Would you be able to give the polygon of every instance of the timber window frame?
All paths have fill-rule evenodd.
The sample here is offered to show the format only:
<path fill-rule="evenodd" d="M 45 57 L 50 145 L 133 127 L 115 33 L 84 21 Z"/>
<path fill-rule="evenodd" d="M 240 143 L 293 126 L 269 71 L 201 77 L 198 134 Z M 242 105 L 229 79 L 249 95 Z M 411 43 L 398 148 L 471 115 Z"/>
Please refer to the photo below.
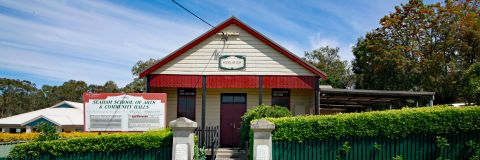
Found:
<path fill-rule="evenodd" d="M 272 93 L 271 104 L 273 106 L 277 105 L 278 106 L 282 106 L 287 108 L 290 109 L 290 105 L 291 105 L 290 97 L 291 93 L 289 89 L 272 89 Z"/>
<path fill-rule="evenodd" d="M 182 117 L 188 118 L 189 119 L 193 121 L 196 121 L 195 117 L 196 111 L 196 89 L 194 88 L 178 88 L 177 93 L 177 118 Z"/>

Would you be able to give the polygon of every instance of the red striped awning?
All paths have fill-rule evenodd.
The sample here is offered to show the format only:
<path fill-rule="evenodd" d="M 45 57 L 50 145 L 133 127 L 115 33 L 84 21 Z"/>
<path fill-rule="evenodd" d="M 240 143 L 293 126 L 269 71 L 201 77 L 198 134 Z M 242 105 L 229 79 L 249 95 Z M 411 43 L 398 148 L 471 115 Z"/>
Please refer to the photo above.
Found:
<path fill-rule="evenodd" d="M 258 76 L 252 76 L 226 75 L 214 75 L 212 76 L 206 76 L 207 82 L 206 84 L 207 88 L 258 88 L 259 84 L 259 81 Z"/>
<path fill-rule="evenodd" d="M 206 75 L 206 88 L 259 88 L 259 76 L 255 75 Z M 151 74 L 149 78 L 150 87 L 178 88 L 202 88 L 202 77 L 199 75 L 173 75 Z M 314 89 L 314 87 L 318 78 L 314 76 L 275 76 L 263 76 L 263 88 L 274 88 L 297 89 Z"/>
<path fill-rule="evenodd" d="M 199 75 L 173 75 L 155 74 L 151 74 L 153 75 L 149 75 L 149 79 L 150 87 L 156 87 L 175 88 L 201 88 L 202 86 L 202 77 Z"/>
<path fill-rule="evenodd" d="M 314 89 L 314 87 L 318 78 L 313 76 L 264 76 L 263 81 L 263 88 L 276 88 L 295 89 Z"/>

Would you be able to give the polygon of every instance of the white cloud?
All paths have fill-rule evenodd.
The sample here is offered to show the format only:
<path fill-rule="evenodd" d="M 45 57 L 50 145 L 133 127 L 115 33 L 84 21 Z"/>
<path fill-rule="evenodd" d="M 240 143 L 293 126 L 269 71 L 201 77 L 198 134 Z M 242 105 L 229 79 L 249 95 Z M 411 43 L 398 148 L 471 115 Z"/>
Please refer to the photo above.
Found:
<path fill-rule="evenodd" d="M 72 79 L 83 80 L 88 83 L 101 84 L 108 80 L 115 80 L 121 87 L 131 81 L 130 67 L 137 61 L 152 58 L 160 58 L 196 37 L 207 29 L 190 24 L 179 22 L 173 19 L 159 16 L 157 17 L 103 1 L 0 1 L 0 6 L 13 10 L 17 13 L 21 13 L 22 16 L 0 13 L 0 57 L 0 68 L 11 71 L 41 76 L 45 79 L 66 80 Z"/>
<path fill-rule="evenodd" d="M 352 52 L 352 48 L 354 45 L 354 43 L 345 43 L 340 41 L 336 38 L 335 37 L 331 37 L 323 36 L 323 34 L 318 33 L 308 39 L 310 39 L 310 46 L 311 50 L 318 49 L 318 48 L 327 46 L 332 47 L 339 47 L 340 49 L 339 53 L 340 57 L 342 60 L 346 60 L 349 62 L 354 59 L 353 53 Z"/>

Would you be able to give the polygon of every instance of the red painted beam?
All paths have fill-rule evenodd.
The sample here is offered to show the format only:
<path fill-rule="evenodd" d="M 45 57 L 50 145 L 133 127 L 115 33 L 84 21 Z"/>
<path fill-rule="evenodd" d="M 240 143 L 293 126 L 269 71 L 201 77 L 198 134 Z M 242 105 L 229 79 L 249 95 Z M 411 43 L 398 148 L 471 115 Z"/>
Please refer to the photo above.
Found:
<path fill-rule="evenodd" d="M 258 76 L 246 76 L 230 75 L 215 75 L 213 76 L 207 76 L 207 88 L 258 88 Z"/>
<path fill-rule="evenodd" d="M 154 87 L 175 88 L 201 88 L 202 84 L 201 76 L 199 75 L 171 75 L 157 74 L 153 74 L 151 75 L 150 76 L 150 87 Z"/>
<path fill-rule="evenodd" d="M 259 76 L 255 75 L 206 75 L 206 88 L 258 88 L 259 84 Z M 318 79 L 314 76 L 280 76 L 266 75 L 263 79 L 263 88 L 274 88 L 297 89 L 314 89 L 316 82 Z M 200 75 L 170 75 L 154 74 L 150 76 L 150 87 L 178 88 L 201 88 L 202 84 L 202 79 Z"/>
<path fill-rule="evenodd" d="M 296 89 L 314 89 L 316 83 L 314 83 L 318 80 L 316 77 L 312 76 L 264 76 L 263 88 L 275 88 Z"/>

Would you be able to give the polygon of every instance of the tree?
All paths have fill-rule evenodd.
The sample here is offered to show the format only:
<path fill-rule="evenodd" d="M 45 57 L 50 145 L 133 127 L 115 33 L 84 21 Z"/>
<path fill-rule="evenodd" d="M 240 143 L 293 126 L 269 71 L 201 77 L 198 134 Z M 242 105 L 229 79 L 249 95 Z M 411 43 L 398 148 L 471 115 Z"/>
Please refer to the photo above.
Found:
<path fill-rule="evenodd" d="M 354 72 L 358 79 L 356 87 L 360 88 L 371 89 L 426 91 L 436 91 L 436 101 L 440 103 L 452 103 L 458 96 L 458 89 L 461 85 L 460 81 L 461 73 L 478 60 L 480 52 L 480 16 L 479 1 L 468 0 L 464 1 L 457 1 L 447 0 L 444 4 L 438 3 L 427 5 L 419 0 L 410 0 L 408 4 L 395 7 L 395 11 L 380 20 L 381 27 L 370 32 L 358 40 L 353 49 L 355 58 L 352 63 Z"/>
<path fill-rule="evenodd" d="M 60 138 L 58 133 L 57 132 L 56 127 L 51 124 L 44 122 L 42 122 L 37 126 L 40 132 L 40 134 L 36 140 L 37 141 L 45 141 L 58 140 Z"/>
<path fill-rule="evenodd" d="M 114 93 L 121 92 L 121 90 L 117 85 L 115 82 L 110 80 L 111 81 L 107 81 L 103 86 L 99 85 L 96 85 L 92 84 L 88 86 L 88 90 L 89 92 L 98 93 Z"/>
<path fill-rule="evenodd" d="M 331 85 L 336 88 L 345 88 L 351 86 L 351 76 L 350 71 L 347 67 L 349 62 L 340 60 L 340 56 L 338 55 L 339 51 L 339 47 L 333 48 L 328 47 L 330 46 L 324 46 L 326 47 L 321 47 L 317 49 L 310 52 L 305 52 L 304 60 L 308 62 L 319 69 L 327 73 L 328 79 L 324 81 L 321 81 L 321 84 L 326 84 Z"/>
<path fill-rule="evenodd" d="M 23 111 L 35 108 L 36 107 L 31 105 L 37 103 L 36 100 L 29 98 L 31 96 L 37 94 L 38 90 L 36 89 L 34 84 L 28 81 L 3 78 L 0 78 L 0 117 L 4 117 L 20 113 L 23 113 Z"/>
<path fill-rule="evenodd" d="M 86 82 L 82 81 L 70 80 L 68 81 L 63 83 L 61 86 L 55 87 L 53 87 L 57 89 L 52 93 L 55 95 L 52 95 L 58 98 L 56 103 L 58 103 L 58 101 L 67 101 L 82 102 L 83 100 L 83 93 L 85 93 L 88 89 Z"/>
<path fill-rule="evenodd" d="M 472 103 L 480 104 L 480 63 L 475 63 L 477 64 L 472 65 L 464 72 L 462 76 L 463 88 L 463 95 L 466 99 L 468 103 Z"/>
<path fill-rule="evenodd" d="M 115 82 L 111 81 L 107 81 L 104 85 L 88 85 L 83 81 L 70 80 L 58 86 L 45 85 L 38 89 L 35 84 L 29 81 L 3 78 L 0 78 L 0 117 L 6 117 L 18 114 L 40 109 L 52 106 L 57 103 L 64 101 L 83 102 L 83 93 L 88 91 L 97 92 L 105 92 L 112 93 L 121 91 Z"/>
<path fill-rule="evenodd" d="M 139 61 L 133 66 L 131 70 L 132 74 L 134 77 L 133 82 L 130 83 L 126 85 L 123 89 L 124 92 L 127 93 L 141 93 L 146 91 L 145 86 L 146 88 L 146 80 L 142 78 L 141 80 L 139 77 L 139 76 L 142 72 L 155 64 L 156 64 L 157 60 L 150 58 L 149 60 L 143 61 L 141 60 Z"/>

